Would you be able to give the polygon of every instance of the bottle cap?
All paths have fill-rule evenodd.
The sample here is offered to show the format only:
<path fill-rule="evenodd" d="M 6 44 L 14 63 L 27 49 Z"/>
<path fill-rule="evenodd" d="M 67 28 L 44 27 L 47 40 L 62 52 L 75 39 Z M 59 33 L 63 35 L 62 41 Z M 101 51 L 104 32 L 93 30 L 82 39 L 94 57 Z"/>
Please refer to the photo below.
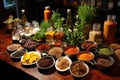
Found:
<path fill-rule="evenodd" d="M 50 9 L 50 6 L 46 6 L 45 9 Z"/>
<path fill-rule="evenodd" d="M 67 13 L 71 13 L 71 9 L 67 9 Z"/>
<path fill-rule="evenodd" d="M 22 9 L 21 12 L 24 13 L 25 11 L 25 9 Z"/>
<path fill-rule="evenodd" d="M 107 15 L 107 20 L 115 20 L 116 18 L 116 16 L 114 15 Z"/>
<path fill-rule="evenodd" d="M 93 26 L 93 30 L 100 30 L 100 26 L 102 26 L 98 23 L 94 23 Z"/>

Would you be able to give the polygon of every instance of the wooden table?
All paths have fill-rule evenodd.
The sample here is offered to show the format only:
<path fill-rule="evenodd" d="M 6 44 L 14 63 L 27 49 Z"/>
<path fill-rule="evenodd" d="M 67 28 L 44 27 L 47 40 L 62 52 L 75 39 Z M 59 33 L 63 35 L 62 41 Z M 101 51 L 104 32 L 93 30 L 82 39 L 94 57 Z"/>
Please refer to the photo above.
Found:
<path fill-rule="evenodd" d="M 9 54 L 11 54 L 7 52 L 6 47 L 11 44 L 12 44 L 11 34 L 4 33 L 6 32 L 4 30 L 0 30 L 0 60 L 4 61 L 5 62 L 10 65 L 11 65 L 16 68 L 21 70 L 22 72 L 26 73 L 31 76 L 34 77 L 35 77 L 36 80 L 120 80 L 120 60 L 119 62 L 116 58 L 116 62 L 109 70 L 103 71 L 102 71 L 96 68 L 91 66 L 92 65 L 89 65 L 90 71 L 87 76 L 86 76 L 82 78 L 76 78 L 72 76 L 69 72 L 70 71 L 63 72 L 63 73 L 56 71 L 57 70 L 53 67 L 52 69 L 45 71 L 37 70 L 39 69 L 35 66 L 30 67 L 26 67 L 22 66 L 20 62 L 18 60 L 17 62 L 11 59 Z M 19 80 L 19 78 L 17 79 Z"/>

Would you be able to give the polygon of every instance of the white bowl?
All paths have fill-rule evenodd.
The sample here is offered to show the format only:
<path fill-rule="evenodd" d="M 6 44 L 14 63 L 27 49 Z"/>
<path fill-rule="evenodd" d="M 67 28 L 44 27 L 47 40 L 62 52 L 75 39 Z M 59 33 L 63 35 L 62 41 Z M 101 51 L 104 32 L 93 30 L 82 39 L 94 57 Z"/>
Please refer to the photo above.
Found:
<path fill-rule="evenodd" d="M 72 62 L 70 58 L 67 56 L 64 56 L 60 57 L 56 60 L 55 65 L 56 70 L 61 71 L 59 72 L 67 71 L 69 69 Z M 62 68 L 63 68 L 63 69 L 62 70 Z"/>
<path fill-rule="evenodd" d="M 41 57 L 40 53 L 36 51 L 32 51 L 25 53 L 21 58 L 21 64 L 24 65 L 33 65 L 37 63 L 35 62 L 41 58 Z"/>

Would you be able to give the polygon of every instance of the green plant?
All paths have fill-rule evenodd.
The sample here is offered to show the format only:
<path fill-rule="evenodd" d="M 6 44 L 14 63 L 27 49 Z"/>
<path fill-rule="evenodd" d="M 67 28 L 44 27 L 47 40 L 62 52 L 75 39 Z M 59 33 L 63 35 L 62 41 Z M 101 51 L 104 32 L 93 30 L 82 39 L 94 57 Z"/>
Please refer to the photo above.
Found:
<path fill-rule="evenodd" d="M 85 40 L 85 36 L 83 32 L 84 31 L 79 30 L 75 25 L 73 29 L 73 30 L 65 28 L 64 27 L 65 37 L 64 38 L 65 42 L 66 42 L 70 45 L 74 45 L 79 46 L 79 42 L 80 43 Z"/>
<path fill-rule="evenodd" d="M 36 34 L 32 36 L 32 39 L 36 41 L 42 41 L 40 40 L 45 39 L 45 33 L 47 30 L 47 28 L 51 26 L 51 23 L 43 21 L 42 21 L 40 25 L 40 29 Z"/>
<path fill-rule="evenodd" d="M 91 23 L 89 22 L 93 21 L 94 15 L 95 17 L 96 10 L 94 6 L 84 3 L 83 3 L 79 6 L 78 7 L 78 15 L 81 22 L 82 27 L 83 26 L 87 23 Z"/>
<path fill-rule="evenodd" d="M 54 11 L 51 12 L 53 12 L 51 18 L 51 22 L 53 27 L 56 29 L 63 26 L 63 21 L 66 20 L 62 17 L 61 16 L 59 12 L 58 11 L 58 10 Z"/>

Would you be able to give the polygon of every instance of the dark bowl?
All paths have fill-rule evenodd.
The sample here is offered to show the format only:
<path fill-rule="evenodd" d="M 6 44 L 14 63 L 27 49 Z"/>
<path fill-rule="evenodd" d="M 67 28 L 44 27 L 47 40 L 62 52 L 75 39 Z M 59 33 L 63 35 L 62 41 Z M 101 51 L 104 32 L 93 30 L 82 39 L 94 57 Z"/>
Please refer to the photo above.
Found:
<path fill-rule="evenodd" d="M 27 52 L 27 49 L 23 49 L 15 51 L 10 54 L 10 57 L 16 59 L 20 59 L 24 54 L 25 53 Z"/>
<path fill-rule="evenodd" d="M 36 62 L 36 66 L 40 69 L 46 70 L 52 68 L 55 64 L 55 59 L 51 56 L 47 56 L 43 57 Z"/>
<path fill-rule="evenodd" d="M 110 67 L 114 64 L 114 60 L 111 56 L 105 55 L 98 55 L 94 58 L 93 62 L 94 60 L 94 63 L 96 66 L 97 67 L 100 69 L 106 69 Z"/>
<path fill-rule="evenodd" d="M 88 41 L 83 41 L 81 44 L 81 49 L 87 51 L 95 51 L 96 50 L 98 46 L 97 42 L 86 40 Z"/>

